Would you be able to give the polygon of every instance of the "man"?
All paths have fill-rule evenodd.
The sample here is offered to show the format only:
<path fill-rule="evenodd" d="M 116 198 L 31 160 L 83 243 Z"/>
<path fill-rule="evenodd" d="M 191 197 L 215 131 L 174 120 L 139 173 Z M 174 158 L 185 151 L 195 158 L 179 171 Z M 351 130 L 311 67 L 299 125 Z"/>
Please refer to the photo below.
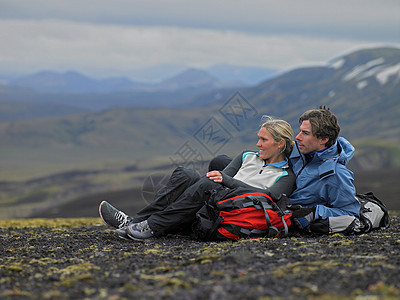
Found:
<path fill-rule="evenodd" d="M 293 216 L 297 225 L 309 231 L 325 233 L 350 231 L 357 225 L 360 208 L 360 204 L 356 196 L 356 192 L 353 183 L 353 173 L 345 167 L 354 154 L 354 147 L 344 138 L 338 137 L 340 129 L 336 116 L 328 109 L 321 107 L 320 109 L 310 110 L 304 113 L 299 119 L 300 127 L 300 132 L 296 137 L 296 144 L 290 156 L 290 164 L 296 176 L 296 189 L 289 197 L 294 211 Z"/>

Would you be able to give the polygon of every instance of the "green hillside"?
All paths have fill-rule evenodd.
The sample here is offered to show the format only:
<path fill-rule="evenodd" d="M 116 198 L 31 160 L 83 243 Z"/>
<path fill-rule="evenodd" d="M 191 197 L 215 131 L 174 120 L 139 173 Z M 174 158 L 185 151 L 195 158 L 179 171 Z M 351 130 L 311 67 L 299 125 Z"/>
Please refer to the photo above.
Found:
<path fill-rule="evenodd" d="M 160 157 L 171 156 L 186 141 L 193 139 L 191 135 L 196 125 L 202 122 L 201 116 L 208 114 L 199 110 L 194 111 L 188 110 L 121 108 L 97 113 L 88 113 L 59 117 L 45 118 L 15 122 L 0 123 L 0 135 L 1 139 L 0 152 L 2 159 L 2 167 L 0 173 L 0 180 L 24 180 L 67 170 L 100 168 L 108 164 L 130 164 L 138 159 L 147 159 L 151 157 Z"/>
<path fill-rule="evenodd" d="M 0 171 L 0 180 L 6 180 L 8 176 L 25 169 L 25 178 L 29 168 L 37 169 L 38 165 L 48 166 L 50 172 L 80 165 L 84 167 L 93 162 L 128 160 L 152 156 L 170 156 L 179 151 L 182 145 L 188 145 L 200 155 L 205 157 L 221 153 L 235 153 L 244 147 L 254 147 L 256 130 L 261 116 L 265 114 L 282 117 L 291 123 L 296 132 L 298 127 L 297 120 L 300 114 L 307 109 L 315 108 L 322 104 L 329 106 L 338 115 L 342 130 L 341 134 L 355 143 L 359 140 L 372 140 L 388 141 L 388 147 L 398 147 L 400 140 L 400 77 L 399 73 L 400 49 L 386 48 L 361 50 L 339 58 L 324 66 L 295 69 L 254 87 L 241 90 L 236 93 L 222 91 L 219 96 L 206 94 L 188 101 L 182 108 L 117 108 L 100 112 L 84 113 L 47 118 L 0 123 L 0 152 L 2 159 L 2 171 Z"/>
<path fill-rule="evenodd" d="M 400 49 L 381 48 L 361 51 L 337 58 L 325 66 L 317 66 L 292 70 L 257 86 L 235 92 L 223 90 L 188 99 L 180 108 L 143 108 L 121 107 L 99 112 L 87 112 L 0 123 L 0 204 L 3 214 L 26 216 L 34 209 L 52 205 L 56 202 L 70 201 L 89 194 L 142 186 L 149 174 L 156 173 L 161 177 L 168 173 L 174 165 L 195 161 L 204 170 L 208 160 L 218 154 L 234 155 L 244 149 L 255 149 L 257 129 L 261 116 L 266 114 L 280 117 L 290 121 L 296 134 L 298 130 L 297 119 L 303 111 L 325 105 L 329 106 L 338 117 L 342 129 L 340 134 L 350 140 L 356 147 L 356 154 L 350 165 L 355 171 L 400 167 Z M 11 108 L 0 104 L 0 116 L 2 107 Z"/>

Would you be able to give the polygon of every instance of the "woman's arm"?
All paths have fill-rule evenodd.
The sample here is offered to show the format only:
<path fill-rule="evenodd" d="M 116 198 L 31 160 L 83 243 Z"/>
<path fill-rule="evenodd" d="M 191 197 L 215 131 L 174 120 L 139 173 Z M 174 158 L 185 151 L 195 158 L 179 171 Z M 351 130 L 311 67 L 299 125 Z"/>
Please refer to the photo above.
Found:
<path fill-rule="evenodd" d="M 215 171 L 209 171 L 206 175 L 209 179 L 213 181 L 219 183 L 223 183 L 224 185 L 228 186 L 224 183 L 223 182 L 223 178 L 225 177 L 229 179 L 230 178 L 235 175 L 240 168 L 242 164 L 242 160 L 243 154 L 247 151 L 243 151 L 242 153 L 238 155 L 224 168 L 223 172 L 214 170 Z"/>

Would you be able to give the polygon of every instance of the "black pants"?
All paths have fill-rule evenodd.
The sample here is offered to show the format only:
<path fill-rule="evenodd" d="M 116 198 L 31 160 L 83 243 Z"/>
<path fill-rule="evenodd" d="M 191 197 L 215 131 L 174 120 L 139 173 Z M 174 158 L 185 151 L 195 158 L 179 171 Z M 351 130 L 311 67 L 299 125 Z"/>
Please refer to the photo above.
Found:
<path fill-rule="evenodd" d="M 208 197 L 207 192 L 213 189 L 217 189 L 223 186 L 212 181 L 206 177 L 201 177 L 199 173 L 195 170 L 183 167 L 179 167 L 174 170 L 165 187 L 158 191 L 152 203 L 151 203 L 138 212 L 133 218 L 136 223 L 147 219 L 149 225 L 157 237 L 165 234 L 179 232 L 185 232 L 190 233 L 192 224 L 195 220 L 197 211 L 203 206 L 205 201 Z M 209 166 L 209 171 L 216 170 L 221 171 L 230 163 L 231 159 L 225 155 L 220 155 L 211 160 Z"/>
<path fill-rule="evenodd" d="M 204 204 L 208 196 L 207 191 L 223 187 L 220 183 L 216 183 L 205 177 L 201 177 L 197 171 L 183 167 L 178 167 L 172 174 L 166 185 L 155 196 L 154 201 L 139 211 L 133 219 L 137 222 L 147 219 L 149 225 L 153 232 L 157 236 L 184 231 L 190 228 L 191 224 L 195 221 L 196 213 Z"/>

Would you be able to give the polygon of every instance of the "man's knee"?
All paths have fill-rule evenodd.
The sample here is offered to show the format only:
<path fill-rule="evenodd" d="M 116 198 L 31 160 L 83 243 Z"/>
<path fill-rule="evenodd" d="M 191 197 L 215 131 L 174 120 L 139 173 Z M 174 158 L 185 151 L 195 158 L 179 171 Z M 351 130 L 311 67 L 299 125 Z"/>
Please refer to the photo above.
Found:
<path fill-rule="evenodd" d="M 201 177 L 200 173 L 197 170 L 189 168 L 183 167 L 181 170 L 181 174 L 187 178 L 189 178 L 193 183 L 199 180 Z"/>
<path fill-rule="evenodd" d="M 222 171 L 232 160 L 231 158 L 226 155 L 218 155 L 210 161 L 209 166 L 209 171 L 214 171 L 214 170 L 218 171 Z"/>
<path fill-rule="evenodd" d="M 178 166 L 173 172 L 171 176 L 171 179 L 175 180 L 173 181 L 180 180 L 185 180 L 194 182 L 198 181 L 201 177 L 200 173 L 197 171 L 193 169 L 184 167 L 182 166 Z"/>

